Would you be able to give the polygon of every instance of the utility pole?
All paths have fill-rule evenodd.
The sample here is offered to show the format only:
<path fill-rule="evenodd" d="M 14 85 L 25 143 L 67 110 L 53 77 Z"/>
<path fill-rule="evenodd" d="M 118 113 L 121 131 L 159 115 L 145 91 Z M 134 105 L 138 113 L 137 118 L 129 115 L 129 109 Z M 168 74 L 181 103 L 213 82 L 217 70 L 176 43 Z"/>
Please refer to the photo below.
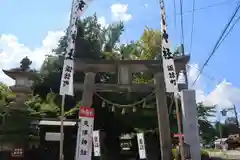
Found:
<path fill-rule="evenodd" d="M 223 109 L 221 112 L 222 116 L 226 116 L 227 112 L 231 110 L 235 111 L 234 112 L 235 117 L 236 121 L 236 126 L 239 130 L 240 125 L 239 127 L 238 115 L 235 104 L 231 104 L 233 105 L 233 108 Z"/>
<path fill-rule="evenodd" d="M 233 107 L 236 120 L 236 124 L 239 131 L 239 126 L 240 128 L 239 124 L 238 115 L 235 104 L 233 104 Z"/>

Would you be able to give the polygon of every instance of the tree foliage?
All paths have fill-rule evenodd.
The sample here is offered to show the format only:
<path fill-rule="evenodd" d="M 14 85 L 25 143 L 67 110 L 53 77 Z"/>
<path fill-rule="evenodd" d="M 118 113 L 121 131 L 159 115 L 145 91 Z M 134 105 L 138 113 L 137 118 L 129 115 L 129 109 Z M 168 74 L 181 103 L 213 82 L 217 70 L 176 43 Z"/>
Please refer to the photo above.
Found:
<path fill-rule="evenodd" d="M 139 54 L 139 59 L 148 60 L 154 59 L 158 59 L 160 58 L 159 56 L 161 52 L 161 42 L 162 36 L 160 31 L 156 30 L 146 27 L 144 31 L 142 36 L 141 36 L 139 41 L 137 43 L 138 45 L 141 49 L 140 56 Z"/>
<path fill-rule="evenodd" d="M 227 117 L 224 124 L 226 131 L 228 134 L 235 134 L 239 133 L 239 127 L 237 125 L 236 121 L 237 121 L 236 117 Z"/>
<path fill-rule="evenodd" d="M 201 103 L 199 103 L 198 106 L 197 111 L 198 109 L 198 121 L 200 134 L 202 141 L 202 143 L 207 144 L 208 144 L 214 140 L 217 135 L 217 132 L 213 125 L 210 123 L 209 119 L 213 117 L 215 117 L 216 109 L 215 111 L 215 106 L 205 106 Z"/>

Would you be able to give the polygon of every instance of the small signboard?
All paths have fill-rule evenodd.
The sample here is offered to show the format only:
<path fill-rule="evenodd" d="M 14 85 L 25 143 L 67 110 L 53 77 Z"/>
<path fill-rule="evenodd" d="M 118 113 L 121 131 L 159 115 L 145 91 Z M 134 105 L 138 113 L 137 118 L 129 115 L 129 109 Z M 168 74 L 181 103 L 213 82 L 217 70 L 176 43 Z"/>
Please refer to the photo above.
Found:
<path fill-rule="evenodd" d="M 11 157 L 18 158 L 24 157 L 24 152 L 23 148 L 14 148 L 11 153 Z"/>
<path fill-rule="evenodd" d="M 100 139 L 100 131 L 98 130 L 94 131 L 93 132 L 93 144 L 94 152 L 94 156 L 99 157 L 101 156 Z"/>
<path fill-rule="evenodd" d="M 60 141 L 61 137 L 61 134 L 56 132 L 46 132 L 45 139 L 47 141 Z"/>
<path fill-rule="evenodd" d="M 174 137 L 184 137 L 184 134 L 174 134 Z"/>
<path fill-rule="evenodd" d="M 142 159 L 146 159 L 147 158 L 146 155 L 146 151 L 144 138 L 144 134 L 142 133 L 137 133 L 138 148 L 139 150 L 139 158 Z"/>

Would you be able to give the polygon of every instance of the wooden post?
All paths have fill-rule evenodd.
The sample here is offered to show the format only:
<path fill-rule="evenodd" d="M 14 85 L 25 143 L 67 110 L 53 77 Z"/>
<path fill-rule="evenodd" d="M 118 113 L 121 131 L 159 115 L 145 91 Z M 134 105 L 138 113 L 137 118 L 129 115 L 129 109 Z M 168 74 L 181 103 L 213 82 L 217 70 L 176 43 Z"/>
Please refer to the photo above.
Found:
<path fill-rule="evenodd" d="M 85 107 L 91 107 L 93 102 L 93 92 L 95 85 L 95 75 L 97 74 L 90 72 L 86 73 L 85 74 L 84 85 L 84 89 L 83 91 L 81 105 Z"/>
<path fill-rule="evenodd" d="M 235 104 L 233 104 L 233 108 L 236 120 L 236 125 L 238 129 L 239 130 L 240 125 L 239 127 L 238 115 Z M 240 134 L 240 133 L 239 132 L 239 134 Z"/>
<path fill-rule="evenodd" d="M 172 144 L 170 134 L 170 129 L 169 116 L 167 104 L 166 94 L 166 90 L 164 80 L 163 73 L 159 73 L 155 74 L 154 78 L 156 86 L 156 98 L 157 108 L 159 135 L 160 142 L 161 156 L 161 160 L 171 160 Z"/>

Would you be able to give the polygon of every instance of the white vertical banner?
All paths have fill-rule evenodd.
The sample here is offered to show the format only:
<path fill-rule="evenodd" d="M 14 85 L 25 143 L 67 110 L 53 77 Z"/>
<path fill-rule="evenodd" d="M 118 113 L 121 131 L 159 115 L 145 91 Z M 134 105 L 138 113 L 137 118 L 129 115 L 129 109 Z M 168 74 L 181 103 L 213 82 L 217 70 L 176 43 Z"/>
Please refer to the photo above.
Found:
<path fill-rule="evenodd" d="M 92 154 L 92 145 L 93 133 L 94 115 L 94 109 L 92 108 L 86 107 L 82 107 L 80 108 L 79 119 L 80 119 L 78 131 L 77 140 L 76 151 L 75 160 L 91 160 Z"/>
<path fill-rule="evenodd" d="M 66 50 L 65 58 L 64 63 L 61 80 L 60 91 L 59 95 L 67 95 L 74 96 L 73 87 L 74 63 L 75 45 L 75 41 L 77 36 L 77 27 L 78 29 L 77 23 L 79 19 L 87 8 L 92 0 L 73 0 L 73 3 L 71 11 L 70 22 L 67 35 L 68 35 L 68 46 Z M 69 69 L 70 66 L 71 70 L 66 70 L 66 68 Z"/>
<path fill-rule="evenodd" d="M 100 139 L 100 132 L 98 129 L 97 131 L 93 131 L 93 144 L 94 152 L 94 156 L 99 157 L 101 156 L 101 152 Z"/>
<path fill-rule="evenodd" d="M 73 96 L 74 95 L 73 88 L 73 79 L 74 69 L 74 65 L 73 67 L 74 63 L 73 60 L 70 60 L 66 59 L 65 61 L 64 59 L 64 64 L 62 74 L 61 80 L 60 95 L 69 95 Z"/>
<path fill-rule="evenodd" d="M 146 155 L 146 150 L 145 146 L 144 133 L 137 133 L 137 138 L 139 153 L 139 158 L 142 159 L 146 159 L 147 158 Z"/>
<path fill-rule="evenodd" d="M 162 41 L 162 61 L 164 76 L 166 88 L 166 91 L 171 93 L 172 92 L 177 92 L 177 77 L 174 63 L 173 54 L 170 50 L 169 36 L 167 32 L 166 16 L 164 4 L 163 0 L 160 0 L 161 16 L 161 23 Z"/>

